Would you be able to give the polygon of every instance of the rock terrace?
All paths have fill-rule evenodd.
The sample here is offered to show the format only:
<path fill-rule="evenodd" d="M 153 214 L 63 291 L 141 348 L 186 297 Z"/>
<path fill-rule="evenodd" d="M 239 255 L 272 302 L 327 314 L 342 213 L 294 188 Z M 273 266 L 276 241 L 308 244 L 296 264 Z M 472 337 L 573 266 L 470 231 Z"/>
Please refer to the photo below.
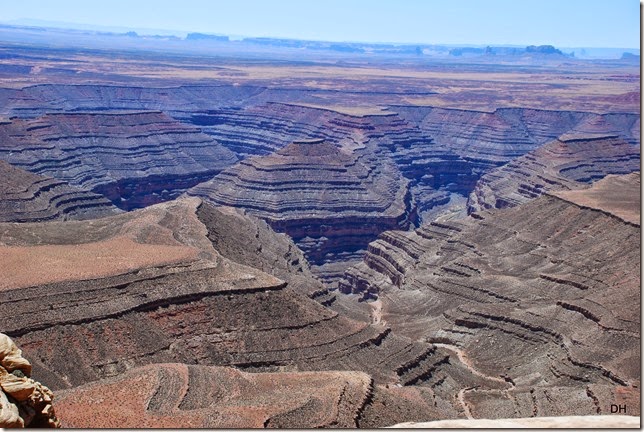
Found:
<path fill-rule="evenodd" d="M 247 209 L 249 213 L 265 220 L 277 231 L 286 233 L 295 240 L 311 262 L 323 268 L 324 263 L 333 262 L 335 253 L 357 251 L 372 238 L 385 229 L 404 228 L 409 224 L 409 197 L 406 191 L 406 183 L 391 162 L 378 163 L 371 158 L 342 150 L 335 145 L 320 139 L 294 142 L 269 156 L 251 157 L 224 171 L 209 181 L 190 189 L 189 194 L 199 196 L 212 203 Z M 323 278 L 326 271 L 322 269 L 318 271 Z"/>
<path fill-rule="evenodd" d="M 349 270 L 340 285 L 342 290 L 377 299 L 378 320 L 391 326 L 393 330 L 417 340 L 425 340 L 453 350 L 470 359 L 471 366 L 483 374 L 508 383 L 503 391 L 467 390 L 462 396 L 463 403 L 476 418 L 530 411 L 533 407 L 541 416 L 562 411 L 537 395 L 547 392 L 562 395 L 589 412 L 606 413 L 614 400 L 630 400 L 629 406 L 639 399 L 640 373 L 638 347 L 640 343 L 639 320 L 640 225 L 615 215 L 639 207 L 639 175 L 609 176 L 589 189 L 556 193 L 559 197 L 545 195 L 515 208 L 479 213 L 479 220 L 427 224 L 413 232 L 387 232 L 371 244 L 363 263 Z M 601 193 L 620 189 L 618 194 Z M 600 193 L 601 201 L 591 201 Z M 500 350 L 506 354 L 501 358 L 497 355 Z"/>
<path fill-rule="evenodd" d="M 70 185 L 60 180 L 42 176 L 20 169 L 0 160 L 0 222 L 34 222 L 60 219 L 65 220 L 72 219 L 88 219 L 115 214 L 119 212 L 105 197 Z"/>
<path fill-rule="evenodd" d="M 130 209 L 152 204 L 175 197 L 186 188 L 205 180 L 237 160 L 235 155 L 195 128 L 178 122 L 160 112 L 94 112 L 84 113 L 49 114 L 30 120 L 17 119 L 0 125 L 0 157 L 15 166 L 37 174 L 56 178 L 72 185 L 104 195 L 121 208 Z"/>

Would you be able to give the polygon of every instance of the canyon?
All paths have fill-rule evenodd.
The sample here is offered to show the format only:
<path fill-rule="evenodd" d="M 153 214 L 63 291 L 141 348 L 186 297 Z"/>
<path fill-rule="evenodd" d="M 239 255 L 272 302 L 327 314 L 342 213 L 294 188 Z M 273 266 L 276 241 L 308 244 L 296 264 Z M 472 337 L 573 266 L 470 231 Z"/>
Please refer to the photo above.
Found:
<path fill-rule="evenodd" d="M 412 232 L 387 232 L 371 244 L 363 263 L 348 270 L 340 290 L 378 299 L 378 322 L 386 322 L 396 333 L 452 350 L 490 380 L 494 378 L 503 388 L 469 388 L 461 397 L 475 418 L 507 417 L 514 413 L 525 417 L 532 411 L 546 413 L 560 396 L 575 404 L 588 397 L 594 398 L 595 406 L 587 406 L 587 412 L 609 412 L 608 394 L 636 395 L 640 386 L 639 345 L 639 197 L 640 182 L 638 174 L 605 177 L 589 189 L 547 193 L 525 204 L 506 209 L 484 211 L 465 221 L 431 222 Z M 604 191 L 601 203 L 593 199 L 600 189 Z M 501 359 L 497 354 L 498 350 L 505 352 Z"/>
<path fill-rule="evenodd" d="M 562 416 L 610 416 L 612 406 L 625 406 L 629 416 L 640 416 L 640 150 L 639 69 L 630 62 L 540 58 L 531 63 L 501 64 L 495 60 L 395 61 L 387 56 L 370 61 L 331 57 L 318 60 L 239 57 L 80 48 L 52 50 L 37 44 L 27 48 L 9 43 L 0 49 L 0 332 L 12 339 L 30 364 L 30 375 L 53 393 L 56 416 L 63 427 L 241 428 L 380 427 L 436 420 L 497 419 Z"/>

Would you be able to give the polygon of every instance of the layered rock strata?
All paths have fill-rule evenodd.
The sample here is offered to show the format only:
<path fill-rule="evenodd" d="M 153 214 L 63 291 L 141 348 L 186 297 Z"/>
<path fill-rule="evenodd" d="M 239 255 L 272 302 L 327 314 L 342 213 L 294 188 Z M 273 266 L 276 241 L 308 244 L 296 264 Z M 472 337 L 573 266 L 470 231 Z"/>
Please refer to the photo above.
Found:
<path fill-rule="evenodd" d="M 639 292 L 640 276 L 639 175 L 610 176 L 587 189 L 546 195 L 513 208 L 479 213 L 479 219 L 427 224 L 413 232 L 387 232 L 371 245 L 363 263 L 349 270 L 340 289 L 378 299 L 372 306 L 375 318 L 412 339 L 430 341 L 451 351 L 478 373 L 505 384 L 501 390 L 465 389 L 459 397 L 466 413 L 477 418 L 563 414 L 565 401 L 567 413 L 610 413 L 610 404 L 627 404 L 630 414 L 639 415 L 640 345 Z"/>
<path fill-rule="evenodd" d="M 184 119 L 198 125 L 224 145 L 244 157 L 254 155 L 266 155 L 283 147 L 291 141 L 309 137 L 320 137 L 339 146 L 354 149 L 368 148 L 363 152 L 376 154 L 379 159 L 393 159 L 404 177 L 409 180 L 409 188 L 420 218 L 430 221 L 435 213 L 431 209 L 459 202 L 459 196 L 468 197 L 481 175 L 533 150 L 563 134 L 583 134 L 587 136 L 618 135 L 631 144 L 639 144 L 639 121 L 637 116 L 630 114 L 599 114 L 579 112 L 534 110 L 522 108 L 500 109 L 493 112 L 486 112 L 427 107 L 393 106 L 380 115 L 352 115 L 302 104 L 267 103 L 245 107 L 205 111 Z"/>
<path fill-rule="evenodd" d="M 0 89 L 1 113 L 7 117 L 34 118 L 53 112 L 87 111 L 118 110 L 163 110 L 169 112 L 195 112 L 228 106 L 243 105 L 244 101 L 265 91 L 266 87 L 226 85 L 190 85 L 157 87 L 153 85 L 135 85 L 131 83 L 127 85 L 99 84 L 39 84 L 18 89 L 10 88 Z"/>
<path fill-rule="evenodd" d="M 0 124 L 0 158 L 19 168 L 41 175 L 55 178 L 71 185 L 102 194 L 124 210 L 152 204 L 174 198 L 188 188 L 211 177 L 222 169 L 236 162 L 236 156 L 193 127 L 177 122 L 161 112 L 119 112 L 105 113 L 82 113 L 50 114 L 31 120 L 16 119 Z"/>
<path fill-rule="evenodd" d="M 130 428 L 138 427 L 161 428 L 191 427 L 196 428 L 300 428 L 329 427 L 333 428 L 380 427 L 391 425 L 398 419 L 414 419 L 452 417 L 459 415 L 452 409 L 446 408 L 446 402 L 436 397 L 430 389 L 418 387 L 392 387 L 375 384 L 370 376 L 361 372 L 303 372 L 249 373 L 226 367 L 174 364 L 158 364 L 135 368 L 121 375 L 58 392 L 57 397 L 57 409 L 69 427 Z M 98 405 L 101 410 L 87 410 Z"/>
<path fill-rule="evenodd" d="M 96 218 L 118 213 L 119 211 L 112 203 L 103 196 L 73 187 L 62 181 L 42 176 L 25 171 L 0 160 L 0 222 L 32 222 L 58 219 L 67 220 Z"/>
<path fill-rule="evenodd" d="M 583 183 L 589 183 L 610 174 L 626 174 L 638 170 L 640 162 L 640 145 L 633 145 L 616 136 L 602 136 L 572 135 L 568 134 L 559 138 L 484 175 L 477 183 L 468 200 L 468 209 L 470 213 L 484 209 L 515 206 L 535 198 L 547 191 L 577 189 L 583 187 Z"/>
<path fill-rule="evenodd" d="M 217 204 L 244 208 L 251 214 L 266 220 L 274 230 L 287 233 L 304 252 L 318 274 L 324 279 L 332 278 L 337 270 L 331 266 L 339 258 L 346 262 L 358 256 L 360 250 L 383 230 L 407 227 L 412 217 L 406 179 L 402 178 L 392 162 L 375 160 L 369 156 L 343 150 L 323 140 L 295 141 L 270 156 L 249 158 L 222 172 L 210 181 L 192 188 L 189 193 Z"/>
<path fill-rule="evenodd" d="M 167 147 L 162 137 L 157 137 L 161 144 L 147 148 L 120 134 L 113 135 L 111 122 L 97 117 L 96 123 L 105 122 L 105 128 L 95 130 L 136 147 L 137 165 L 121 164 L 130 170 L 129 176 L 109 162 L 107 167 L 97 166 L 87 156 L 80 161 L 91 169 L 75 175 L 75 179 L 58 175 L 64 171 L 77 172 L 72 159 L 53 156 L 46 146 L 29 150 L 29 162 L 12 156 L 5 159 L 25 169 L 87 187 L 110 198 L 117 205 L 125 209 L 135 208 L 174 198 L 182 191 L 211 177 L 235 161 L 212 141 L 204 147 L 207 138 L 200 130 L 211 136 L 240 157 L 271 154 L 295 140 L 321 138 L 350 151 L 362 148 L 380 163 L 391 158 L 407 181 L 412 203 L 420 220 L 430 221 L 440 211 L 462 209 L 462 198 L 470 194 L 481 175 L 563 134 L 570 133 L 617 135 L 632 144 L 639 143 L 639 120 L 637 115 L 616 113 L 603 115 L 585 112 L 549 111 L 520 108 L 509 108 L 488 112 L 402 105 L 389 106 L 378 114 L 363 114 L 349 110 L 326 108 L 305 102 L 313 97 L 311 91 L 276 89 L 245 85 L 183 86 L 164 88 L 104 85 L 59 85 L 55 84 L 6 90 L 7 113 L 22 116 L 12 122 L 23 124 L 36 137 L 45 132 L 39 129 L 43 123 L 56 122 L 56 118 L 72 124 L 88 122 L 68 112 L 100 110 L 103 116 L 123 110 L 141 110 L 160 109 L 184 123 L 175 122 L 166 133 L 180 148 L 177 153 L 157 155 L 158 148 Z M 134 127 L 133 135 L 139 135 L 146 128 L 120 119 L 124 131 Z M 154 129 L 163 130 L 168 118 L 154 120 Z M 15 138 L 25 131 L 8 133 Z M 87 151 L 89 140 L 80 140 Z M 186 122 L 194 123 L 199 129 L 189 127 Z M 61 112 L 43 116 L 44 112 Z M 107 142 L 98 137 L 94 141 Z"/>
<path fill-rule="evenodd" d="M 0 427 L 5 428 L 42 427 L 57 428 L 61 426 L 52 406 L 53 395 L 51 391 L 40 383 L 30 378 L 32 369 L 29 361 L 22 357 L 22 352 L 7 335 L 0 333 Z"/>
<path fill-rule="evenodd" d="M 57 407 L 67 426 L 85 428 L 266 428 L 356 427 L 358 418 L 373 390 L 373 382 L 367 374 L 356 372 L 245 373 L 232 368 L 177 364 L 158 364 L 136 368 L 117 377 L 92 383 L 62 392 L 58 396 Z M 99 410 L 87 409 L 99 405 Z"/>
<path fill-rule="evenodd" d="M 238 264 L 222 256 L 212 245 L 233 242 L 234 233 L 228 233 L 228 240 L 211 239 L 216 231 L 207 227 L 199 218 L 209 224 L 215 210 L 204 210 L 199 199 L 191 198 L 157 205 L 141 210 L 91 221 L 38 224 L 0 224 L 0 261 L 5 272 L 0 289 L 0 326 L 15 339 L 32 360 L 34 370 L 53 389 L 69 388 L 120 374 L 136 366 L 168 362 L 207 365 L 230 366 L 249 371 L 291 371 L 356 370 L 368 373 L 376 383 L 405 384 L 421 382 L 438 370 L 449 369 L 448 354 L 441 349 L 394 335 L 387 326 L 355 321 L 324 307 L 306 295 L 296 292 L 279 279 L 252 267 L 255 263 Z M 223 250 L 241 262 L 244 255 L 229 244 Z M 443 412 L 455 412 L 448 402 Z M 236 211 L 234 218 L 245 217 Z M 222 212 L 224 219 L 232 213 Z"/>
<path fill-rule="evenodd" d="M 500 108 L 490 112 L 432 107 L 418 107 L 396 106 L 391 108 L 405 119 L 415 124 L 443 147 L 449 148 L 465 158 L 495 160 L 499 163 L 504 163 L 554 139 L 568 133 L 587 135 L 591 134 L 606 135 L 619 135 L 632 144 L 639 143 L 640 120 L 638 115 L 623 113 L 598 114 L 589 112 L 571 111 L 541 110 L 526 108 Z"/>
<path fill-rule="evenodd" d="M 244 210 L 227 207 L 216 207 L 209 205 L 203 205 L 198 208 L 197 214 L 199 218 L 207 228 L 207 236 L 215 249 L 232 261 L 242 264 L 246 264 L 275 276 L 285 281 L 297 292 L 304 293 L 321 302 L 333 301 L 335 297 L 322 283 L 316 280 L 311 272 L 309 264 L 302 252 L 287 235 L 274 232 L 264 220 L 248 216 Z"/>

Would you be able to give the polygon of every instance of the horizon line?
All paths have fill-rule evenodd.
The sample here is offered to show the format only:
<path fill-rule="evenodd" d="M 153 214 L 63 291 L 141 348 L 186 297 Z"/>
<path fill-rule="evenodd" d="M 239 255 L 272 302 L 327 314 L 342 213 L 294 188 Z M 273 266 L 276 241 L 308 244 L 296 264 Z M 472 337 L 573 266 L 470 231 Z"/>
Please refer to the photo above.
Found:
<path fill-rule="evenodd" d="M 314 42 L 343 43 L 374 45 L 384 44 L 391 45 L 410 45 L 476 47 L 507 47 L 550 46 L 563 49 L 581 49 L 585 48 L 600 49 L 624 49 L 641 51 L 641 47 L 597 46 L 588 45 L 570 46 L 536 43 L 529 44 L 513 43 L 491 43 L 469 42 L 460 43 L 448 42 L 402 42 L 380 41 L 338 40 L 332 40 L 261 35 L 249 35 L 226 33 L 216 33 L 194 30 L 177 30 L 143 27 L 135 27 L 112 25 L 103 25 L 75 22 L 53 21 L 28 18 L 20 18 L 12 20 L 0 20 L 0 25 L 11 27 L 19 27 L 100 32 L 108 32 L 117 35 L 124 35 L 129 31 L 134 31 L 138 37 L 151 36 L 174 36 L 183 35 L 184 41 L 188 34 L 196 33 L 211 36 L 223 36 L 228 37 L 230 42 L 242 41 L 246 39 L 263 39 L 286 40 Z M 119 33 L 114 29 L 124 30 L 124 33 Z M 32 24 L 23 23 L 29 21 L 35 22 Z M 76 28 L 72 26 L 80 26 L 85 28 Z M 141 33 L 149 31 L 157 33 Z M 158 34 L 162 32 L 167 34 Z"/>

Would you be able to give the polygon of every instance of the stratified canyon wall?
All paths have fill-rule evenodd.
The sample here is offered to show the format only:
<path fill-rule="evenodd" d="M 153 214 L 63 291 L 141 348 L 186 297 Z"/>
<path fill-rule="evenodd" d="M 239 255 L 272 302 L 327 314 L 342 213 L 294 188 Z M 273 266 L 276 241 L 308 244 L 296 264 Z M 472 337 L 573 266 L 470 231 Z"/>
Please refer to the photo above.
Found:
<path fill-rule="evenodd" d="M 59 219 L 66 220 L 95 218 L 118 213 L 118 209 L 104 196 L 71 186 L 64 181 L 42 176 L 20 169 L 0 160 L 0 222 L 32 222 Z"/>
<path fill-rule="evenodd" d="M 467 211 L 472 212 L 485 208 L 498 208 L 515 206 L 533 199 L 550 190 L 565 190 L 583 187 L 583 183 L 589 183 L 610 174 L 626 174 L 639 170 L 640 158 L 640 147 L 629 143 L 616 136 L 606 136 L 568 135 L 548 143 L 529 153 L 516 159 L 505 165 L 486 174 L 479 180 L 469 198 Z"/>
<path fill-rule="evenodd" d="M 177 122 L 161 112 L 95 112 L 82 113 L 49 114 L 30 120 L 17 119 L 0 125 L 0 157 L 15 166 L 38 174 L 56 178 L 72 185 L 104 195 L 118 206 L 126 210 L 156 203 L 176 197 L 187 188 L 211 177 L 225 167 L 237 161 L 236 156 L 193 127 Z"/>
<path fill-rule="evenodd" d="M 32 48 L 0 47 L 0 329 L 16 342 L 37 380 L 54 392 L 56 413 L 65 427 L 383 427 L 405 422 L 611 414 L 615 405 L 639 416 L 640 396 L 640 148 L 639 73 L 632 61 L 583 62 L 568 56 L 499 65 L 494 59 L 436 62 L 388 57 L 366 62 L 344 60 L 234 58 L 166 54 Z M 37 410 L 54 426 L 50 392 L 43 389 Z M 31 425 L 31 414 L 10 398 L 12 421 Z M 9 369 L 8 380 L 28 379 Z"/>
<path fill-rule="evenodd" d="M 360 371 L 356 396 L 347 400 L 350 415 L 337 424 L 355 426 L 360 421 L 382 426 L 411 418 L 408 414 L 438 398 L 440 405 L 431 411 L 436 418 L 459 416 L 451 402 L 430 389 L 398 391 L 405 395 L 391 414 L 381 414 L 365 407 L 370 400 L 389 402 L 396 399 L 386 386 L 418 383 L 438 370 L 460 369 L 448 363 L 449 352 L 432 345 L 397 336 L 387 326 L 354 320 L 327 308 L 287 285 L 284 281 L 248 265 L 238 264 L 222 255 L 213 245 L 236 260 L 254 253 L 252 244 L 240 245 L 234 230 L 223 232 L 207 225 L 232 218 L 242 225 L 261 227 L 261 237 L 281 251 L 296 248 L 290 240 L 233 209 L 215 209 L 196 198 L 186 198 L 127 213 L 90 221 L 11 224 L 0 224 L 0 259 L 6 272 L 0 287 L 2 327 L 22 348 L 25 356 L 32 362 L 34 374 L 56 391 L 81 392 L 65 400 L 83 403 L 84 385 L 113 377 L 119 382 L 127 371 L 137 367 L 161 363 L 179 363 L 205 366 L 191 370 L 206 377 L 232 373 L 228 386 L 235 389 L 238 381 L 265 381 L 228 369 L 219 371 L 208 366 L 232 367 L 250 372 Z M 267 395 L 274 391 L 276 402 L 290 397 L 293 413 L 285 417 L 284 406 L 261 417 L 263 423 L 271 417 L 273 424 L 304 425 L 308 419 L 298 407 L 302 398 L 282 388 L 280 382 L 307 381 L 311 375 L 284 375 L 265 382 Z M 315 290 L 320 284 L 310 277 L 304 257 L 296 255 L 298 263 L 289 258 L 274 267 L 296 286 L 309 280 Z M 168 366 L 167 378 L 157 386 L 172 394 L 177 388 L 171 370 L 187 370 L 185 366 Z M 338 383 L 329 386 L 331 396 L 353 375 L 329 372 L 329 377 L 337 377 Z M 234 427 L 234 416 L 219 422 L 197 424 Z M 159 374 L 163 369 L 156 367 L 133 375 Z M 266 264 L 268 257 L 259 253 L 258 267 Z M 321 424 L 333 424 L 333 417 L 323 418 Z M 312 288 L 302 290 L 315 297 Z"/>
<path fill-rule="evenodd" d="M 502 390 L 467 389 L 459 397 L 471 416 L 481 418 L 544 415 L 555 412 L 563 401 L 587 413 L 610 413 L 610 404 L 627 404 L 631 414 L 639 415 L 640 269 L 639 173 L 623 176 L 610 176 L 585 189 L 546 193 L 538 198 L 513 208 L 479 212 L 476 219 L 425 224 L 414 232 L 387 232 L 371 244 L 363 263 L 349 270 L 340 285 L 342 290 L 378 300 L 372 304 L 380 322 L 386 322 L 395 331 L 416 340 L 430 342 L 450 350 L 482 375 L 507 384 Z"/>
<path fill-rule="evenodd" d="M 119 208 L 128 210 L 176 198 L 186 191 L 212 202 L 242 208 L 267 221 L 274 229 L 292 236 L 312 265 L 312 271 L 321 280 L 333 287 L 347 267 L 358 262 L 369 244 L 383 231 L 417 226 L 445 214 L 460 218 L 482 207 L 502 205 L 503 197 L 494 198 L 495 189 L 517 188 L 510 175 L 511 185 L 486 185 L 510 168 L 515 160 L 558 138 L 570 143 L 576 139 L 612 139 L 624 142 L 623 155 L 611 153 L 613 170 L 603 169 L 589 177 L 594 180 L 601 174 L 631 172 L 639 162 L 639 117 L 635 114 L 505 108 L 483 111 L 392 103 L 378 110 L 323 107 L 320 102 L 331 95 L 342 100 L 342 92 L 325 93 L 321 90 L 282 88 L 256 84 L 147 86 L 42 84 L 0 92 L 5 101 L 4 114 L 11 119 L 0 124 L 0 157 L 19 168 L 50 177 L 104 196 Z M 301 143 L 321 141 L 317 155 L 310 154 Z M 517 182 L 523 194 L 542 185 Z M 597 140 L 595 158 L 605 157 Z M 592 150 L 583 150 L 579 160 L 591 155 Z M 335 176 L 339 168 L 347 171 L 341 177 Z M 586 145 L 578 144 L 572 153 Z M 360 98 L 371 98 L 367 91 Z"/>
<path fill-rule="evenodd" d="M 245 208 L 252 214 L 265 220 L 277 231 L 287 233 L 304 252 L 309 260 L 318 267 L 317 273 L 323 280 L 334 275 L 332 264 L 339 259 L 343 261 L 355 260 L 363 246 L 385 229 L 406 228 L 410 225 L 410 197 L 406 188 L 407 184 L 391 161 L 381 161 L 343 150 L 323 140 L 295 141 L 270 156 L 249 158 L 222 172 L 212 180 L 192 188 L 189 192 L 216 204 Z"/>

